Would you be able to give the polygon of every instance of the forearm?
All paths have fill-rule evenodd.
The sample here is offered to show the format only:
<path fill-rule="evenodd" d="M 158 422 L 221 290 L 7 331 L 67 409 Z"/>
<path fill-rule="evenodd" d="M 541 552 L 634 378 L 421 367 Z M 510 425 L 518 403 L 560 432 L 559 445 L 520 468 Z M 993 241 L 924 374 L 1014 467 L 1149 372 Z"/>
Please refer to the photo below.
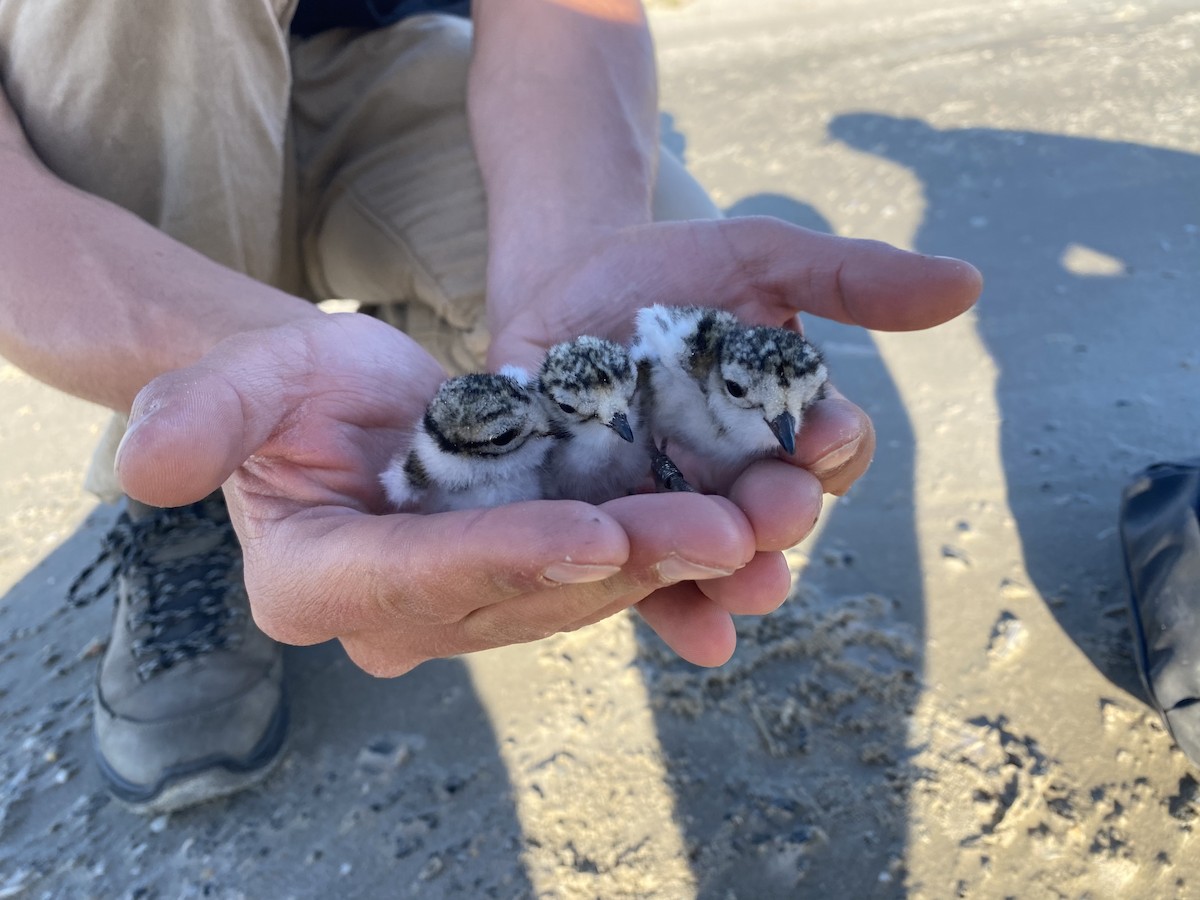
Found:
<path fill-rule="evenodd" d="M 0 194 L 4 199 L 5 213 L 0 223 L 0 354 L 38 379 L 70 393 L 118 410 L 127 410 L 138 390 L 157 374 L 192 363 L 226 335 L 320 314 L 308 303 L 228 269 L 177 242 L 126 211 L 61 182 L 41 164 L 29 146 L 14 113 L 0 93 Z"/>
<path fill-rule="evenodd" d="M 476 45 L 469 86 L 469 108 L 473 137 L 488 197 L 490 254 L 489 301 L 504 304 L 531 274 L 524 268 L 567 248 L 582 246 L 589 233 L 648 221 L 657 153 L 657 96 L 652 44 L 640 3 L 635 0 L 476 0 Z"/>

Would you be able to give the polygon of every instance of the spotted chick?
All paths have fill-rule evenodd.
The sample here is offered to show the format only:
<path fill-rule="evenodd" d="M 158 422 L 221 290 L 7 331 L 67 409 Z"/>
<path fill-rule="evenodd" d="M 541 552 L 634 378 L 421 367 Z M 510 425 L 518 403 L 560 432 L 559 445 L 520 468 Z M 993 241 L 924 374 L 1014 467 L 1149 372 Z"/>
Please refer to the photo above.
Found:
<path fill-rule="evenodd" d="M 543 470 L 548 456 L 560 438 L 534 388 L 516 370 L 498 374 L 468 374 L 449 379 L 440 386 L 413 434 L 410 448 L 395 457 L 380 477 L 388 498 L 398 509 L 428 513 L 492 506 L 542 497 Z"/>
<path fill-rule="evenodd" d="M 726 487 L 751 462 L 783 451 L 791 454 L 807 408 L 823 397 L 829 373 L 818 349 L 798 333 L 784 328 L 743 325 L 733 314 L 715 308 L 654 306 L 640 310 L 636 318 L 636 337 L 630 354 L 643 371 L 644 402 L 650 413 L 654 441 L 674 458 L 693 457 L 696 461 L 681 464 L 689 482 Z"/>
<path fill-rule="evenodd" d="M 626 348 L 609 340 L 587 335 L 551 347 L 538 373 L 538 387 L 553 425 L 564 435 L 551 451 L 543 480 L 544 496 L 551 499 L 575 499 L 596 504 L 632 493 L 649 474 L 650 452 L 646 434 L 641 428 L 641 413 L 637 405 L 638 372 Z"/>

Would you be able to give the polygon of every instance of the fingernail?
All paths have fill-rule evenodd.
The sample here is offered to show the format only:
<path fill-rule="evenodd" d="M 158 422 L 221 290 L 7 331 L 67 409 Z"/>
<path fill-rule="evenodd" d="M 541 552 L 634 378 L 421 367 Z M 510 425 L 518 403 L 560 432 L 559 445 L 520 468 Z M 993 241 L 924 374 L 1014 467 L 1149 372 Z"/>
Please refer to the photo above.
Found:
<path fill-rule="evenodd" d="M 734 570 L 706 566 L 675 556 L 669 556 L 656 564 L 655 569 L 664 582 L 672 583 L 681 581 L 709 579 L 723 577 L 733 574 Z"/>
<path fill-rule="evenodd" d="M 863 438 L 861 434 L 859 436 L 826 454 L 808 467 L 810 472 L 819 478 L 831 475 L 851 460 L 857 453 Z"/>
<path fill-rule="evenodd" d="M 620 571 L 620 566 L 589 564 L 578 564 L 566 562 L 559 562 L 549 565 L 541 575 L 547 580 L 563 584 L 577 584 L 601 581 L 614 575 Z"/>
<path fill-rule="evenodd" d="M 130 441 L 132 436 L 143 424 L 150 416 L 148 415 L 141 415 L 131 420 L 127 419 L 125 429 L 118 443 L 117 448 L 114 454 L 114 466 L 118 467 L 125 449 Z"/>

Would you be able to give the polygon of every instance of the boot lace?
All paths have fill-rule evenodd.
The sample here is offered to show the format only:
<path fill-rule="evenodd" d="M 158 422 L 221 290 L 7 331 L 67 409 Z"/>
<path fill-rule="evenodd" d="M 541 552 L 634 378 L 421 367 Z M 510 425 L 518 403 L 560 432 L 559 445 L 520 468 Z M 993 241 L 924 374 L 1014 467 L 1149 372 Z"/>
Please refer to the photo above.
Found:
<path fill-rule="evenodd" d="M 130 643 L 138 677 L 143 681 L 186 660 L 238 645 L 242 631 L 234 627 L 246 614 L 246 609 L 229 604 L 230 593 L 240 588 L 240 548 L 222 501 L 218 495 L 185 507 L 155 510 L 145 517 L 134 520 L 124 511 L 106 536 L 97 557 L 78 574 L 67 591 L 67 604 L 73 608 L 86 607 L 114 589 L 120 577 L 126 578 L 128 611 L 126 626 L 135 639 Z"/>

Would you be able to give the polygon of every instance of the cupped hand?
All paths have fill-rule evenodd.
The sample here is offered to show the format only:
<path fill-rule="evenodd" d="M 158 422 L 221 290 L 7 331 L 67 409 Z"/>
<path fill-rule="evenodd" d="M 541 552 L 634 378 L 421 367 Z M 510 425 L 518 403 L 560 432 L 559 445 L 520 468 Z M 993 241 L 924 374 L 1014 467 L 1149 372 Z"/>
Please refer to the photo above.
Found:
<path fill-rule="evenodd" d="M 355 663 L 377 675 L 399 675 L 424 661 L 542 637 L 597 621 L 672 585 L 668 597 L 685 598 L 687 614 L 659 622 L 660 633 L 682 656 L 700 664 L 720 664 L 732 653 L 733 635 L 726 611 L 694 586 L 747 568 L 746 583 L 756 584 L 754 531 L 739 507 L 723 498 L 687 495 L 629 497 L 597 507 L 570 501 L 520 503 L 498 508 L 427 515 L 388 513 L 377 476 L 398 450 L 446 373 L 408 337 L 366 316 L 342 313 L 227 338 L 194 366 L 160 376 L 139 393 L 117 461 L 118 476 L 131 497 L 165 507 L 195 501 L 222 484 L 244 553 L 246 580 L 255 619 L 267 634 L 287 643 L 310 644 L 338 637 Z"/>
<path fill-rule="evenodd" d="M 961 260 L 909 253 L 880 242 L 832 237 L 765 216 L 731 219 L 645 224 L 587 234 L 584 247 L 566 247 L 538 260 L 537 270 L 522 271 L 517 282 L 496 279 L 488 311 L 493 340 L 488 358 L 491 366 L 514 363 L 534 368 L 548 345 L 586 332 L 628 342 L 636 310 L 652 304 L 714 306 L 731 310 L 747 323 L 799 328 L 799 312 L 871 329 L 897 331 L 929 328 L 961 314 L 973 304 L 983 288 L 980 272 Z M 662 634 L 703 610 L 706 616 L 768 612 L 784 600 L 790 583 L 781 552 L 809 533 L 820 512 L 822 493 L 844 494 L 868 468 L 875 449 L 874 428 L 864 411 L 833 388 L 808 412 L 792 456 L 752 464 L 734 484 L 728 496 L 742 510 L 753 529 L 758 556 L 734 576 L 661 590 L 638 606 L 644 618 Z"/>
<path fill-rule="evenodd" d="M 800 312 L 880 331 L 922 330 L 950 320 L 968 309 L 981 293 L 982 279 L 976 268 L 961 260 L 910 253 L 878 241 L 842 238 L 808 230 L 768 216 L 728 219 L 657 223 L 600 231 L 580 238 L 584 246 L 559 248 L 553 258 L 538 258 L 536 269 L 517 270 L 516 284 L 495 283 L 490 287 L 489 324 L 493 338 L 489 351 L 490 368 L 512 363 L 536 370 L 548 345 L 587 333 L 629 342 L 637 309 L 653 304 L 712 306 L 728 309 L 748 324 L 797 327 Z M 843 494 L 866 469 L 875 445 L 869 417 L 834 389 L 809 414 L 791 461 L 817 475 L 828 493 Z"/>

